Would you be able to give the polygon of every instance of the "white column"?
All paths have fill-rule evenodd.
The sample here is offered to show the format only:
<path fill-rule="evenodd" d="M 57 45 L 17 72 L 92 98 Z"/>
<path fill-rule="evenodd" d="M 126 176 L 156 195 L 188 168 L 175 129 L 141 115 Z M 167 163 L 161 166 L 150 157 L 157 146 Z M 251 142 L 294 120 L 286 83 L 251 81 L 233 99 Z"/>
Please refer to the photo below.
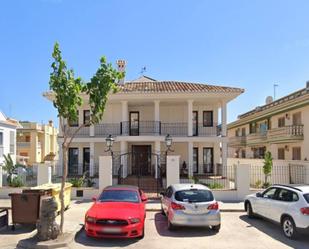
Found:
<path fill-rule="evenodd" d="M 222 135 L 223 137 L 227 136 L 227 105 L 225 101 L 224 100 L 221 104 L 221 121 L 222 125 L 221 123 Z"/>
<path fill-rule="evenodd" d="M 124 122 L 130 121 L 129 120 L 128 105 L 128 101 L 121 101 L 122 109 L 122 117 L 121 121 Z M 129 131 L 128 128 L 128 124 L 123 124 L 122 129 L 122 133 L 126 135 L 128 135 Z"/>
<path fill-rule="evenodd" d="M 89 130 L 89 131 L 90 134 L 88 134 L 92 137 L 95 136 L 95 130 L 94 125 L 90 125 Z"/>
<path fill-rule="evenodd" d="M 193 121 L 192 123 L 193 119 L 193 100 L 189 100 L 187 101 L 188 117 L 188 121 L 187 119 L 188 127 L 188 136 L 192 136 L 193 132 Z"/>
<path fill-rule="evenodd" d="M 51 183 L 51 171 L 52 173 L 51 166 L 49 164 L 45 163 L 46 164 L 40 164 L 36 165 L 37 167 L 37 185 L 47 184 Z"/>
<path fill-rule="evenodd" d="M 93 177 L 95 173 L 94 157 L 94 152 L 95 144 L 94 142 L 90 142 L 90 162 L 89 171 L 90 171 L 89 173 L 91 177 Z"/>
<path fill-rule="evenodd" d="M 223 176 L 227 176 L 227 155 L 228 151 L 227 142 L 223 141 L 221 145 L 222 145 L 222 162 Z"/>
<path fill-rule="evenodd" d="M 124 154 L 128 152 L 128 142 L 126 141 L 121 141 L 120 144 L 120 149 L 121 153 L 123 156 L 121 156 L 121 165 L 123 165 L 122 173 L 122 177 L 124 178 L 127 177 L 128 173 L 128 166 L 127 161 L 128 163 L 128 157 L 127 155 L 123 155 Z"/>
<path fill-rule="evenodd" d="M 193 176 L 193 142 L 188 142 L 188 176 L 191 177 Z"/>
<path fill-rule="evenodd" d="M 155 100 L 154 103 L 154 121 L 156 122 L 155 124 L 156 134 L 159 134 L 160 130 L 160 123 L 159 125 L 160 119 L 160 102 L 159 100 Z"/>
<path fill-rule="evenodd" d="M 238 201 L 243 201 L 246 196 L 250 193 L 250 164 L 238 164 L 236 168 L 236 183 L 237 195 Z"/>
<path fill-rule="evenodd" d="M 3 185 L 2 179 L 3 177 L 3 172 L 1 164 L 0 167 L 0 189 Z"/>
<path fill-rule="evenodd" d="M 112 157 L 110 156 L 102 156 L 100 157 L 99 158 L 99 189 L 101 190 L 108 186 L 112 185 L 112 180 L 113 182 L 112 175 Z"/>
<path fill-rule="evenodd" d="M 155 178 L 158 178 L 158 160 L 160 160 L 161 152 L 160 154 L 161 146 L 160 141 L 155 141 L 155 151 L 153 152 L 159 156 L 155 156 Z"/>
<path fill-rule="evenodd" d="M 172 184 L 178 184 L 180 183 L 179 164 L 179 160 L 180 156 L 167 156 L 166 174 L 166 177 L 167 187 L 171 185 Z"/>

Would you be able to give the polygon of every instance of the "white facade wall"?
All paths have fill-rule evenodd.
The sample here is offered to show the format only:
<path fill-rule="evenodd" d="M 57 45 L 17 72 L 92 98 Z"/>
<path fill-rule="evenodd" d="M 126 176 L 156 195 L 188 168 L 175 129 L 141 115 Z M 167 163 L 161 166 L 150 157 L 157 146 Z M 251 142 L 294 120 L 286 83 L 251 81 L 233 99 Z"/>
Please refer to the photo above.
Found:
<path fill-rule="evenodd" d="M 16 160 L 16 128 L 5 124 L 1 124 L 0 122 L 0 133 L 4 134 L 3 135 L 3 143 L 4 144 L 0 145 L 0 165 L 4 163 L 4 155 L 12 154 L 11 155 L 12 158 L 15 164 Z M 10 145 L 12 144 L 14 145 L 14 149 L 13 153 L 10 153 Z M 11 141 L 11 137 L 10 132 L 14 132 L 13 141 Z"/>

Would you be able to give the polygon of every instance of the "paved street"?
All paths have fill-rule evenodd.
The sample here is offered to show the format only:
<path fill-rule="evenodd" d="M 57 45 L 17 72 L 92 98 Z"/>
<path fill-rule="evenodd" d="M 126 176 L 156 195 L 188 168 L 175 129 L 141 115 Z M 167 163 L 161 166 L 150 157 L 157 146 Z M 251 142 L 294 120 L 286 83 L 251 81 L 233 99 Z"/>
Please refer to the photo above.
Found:
<path fill-rule="evenodd" d="M 192 229 L 182 228 L 170 233 L 167 229 L 166 218 L 160 214 L 155 212 L 148 212 L 147 215 L 145 239 L 141 240 L 100 240 L 87 238 L 82 230 L 76 235 L 75 240 L 70 247 L 71 249 L 80 248 L 100 248 L 104 247 L 115 248 L 122 248 L 124 247 L 137 249 L 142 248 L 161 249 L 166 248 L 192 248 L 196 249 L 200 248 L 223 249 L 238 249 L 242 248 L 247 249 L 283 249 L 288 248 L 307 249 L 309 246 L 309 239 L 302 238 L 298 241 L 290 241 L 283 236 L 279 227 L 269 222 L 259 219 L 249 220 L 244 213 L 222 213 L 222 229 L 217 235 L 208 229 Z"/>
<path fill-rule="evenodd" d="M 119 248 L 125 247 L 138 249 L 141 248 L 162 249 L 167 248 L 171 249 L 176 248 L 195 248 L 193 249 L 204 248 L 218 249 L 226 248 L 231 249 L 235 248 L 258 249 L 283 249 L 288 248 L 305 249 L 309 248 L 309 238 L 302 238 L 297 241 L 291 241 L 287 239 L 282 235 L 280 227 L 269 222 L 259 219 L 248 219 L 244 212 L 222 212 L 222 228 L 217 235 L 208 229 L 193 229 L 181 228 L 174 232 L 169 232 L 167 229 L 166 218 L 157 212 L 147 212 L 146 229 L 145 239 L 141 240 L 100 240 L 87 238 L 82 229 L 75 237 L 74 241 L 69 247 L 73 249 L 78 248 L 100 248 L 104 247 Z M 70 231 L 79 230 L 82 226 L 85 212 L 90 206 L 92 202 L 75 202 L 71 203 L 71 208 L 66 213 L 65 231 Z M 29 237 L 31 230 L 30 228 L 23 228 L 19 227 L 15 232 L 8 230 L 0 231 L 0 249 L 15 248 L 13 243 L 17 244 L 18 240 Z"/>

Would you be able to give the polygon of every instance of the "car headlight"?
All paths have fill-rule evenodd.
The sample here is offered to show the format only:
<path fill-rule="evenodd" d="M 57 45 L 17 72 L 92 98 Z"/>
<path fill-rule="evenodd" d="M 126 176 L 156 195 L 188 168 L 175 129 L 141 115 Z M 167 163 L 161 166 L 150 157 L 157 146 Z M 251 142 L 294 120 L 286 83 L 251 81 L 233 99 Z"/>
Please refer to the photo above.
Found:
<path fill-rule="evenodd" d="M 96 221 L 97 220 L 93 217 L 87 216 L 86 218 L 86 222 L 91 223 L 95 223 Z"/>
<path fill-rule="evenodd" d="M 140 221 L 140 219 L 138 218 L 132 218 L 131 220 L 130 218 L 130 223 L 133 224 L 139 223 Z"/>

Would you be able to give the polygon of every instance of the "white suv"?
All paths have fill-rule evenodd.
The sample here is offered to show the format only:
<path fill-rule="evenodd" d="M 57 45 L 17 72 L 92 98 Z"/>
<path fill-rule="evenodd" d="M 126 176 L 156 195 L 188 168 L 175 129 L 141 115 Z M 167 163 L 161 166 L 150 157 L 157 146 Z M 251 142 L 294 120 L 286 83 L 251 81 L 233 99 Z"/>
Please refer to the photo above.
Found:
<path fill-rule="evenodd" d="M 247 196 L 244 203 L 247 214 L 250 218 L 258 215 L 281 224 L 284 235 L 289 238 L 294 239 L 299 232 L 309 232 L 309 185 L 273 185 L 263 192 Z"/>

